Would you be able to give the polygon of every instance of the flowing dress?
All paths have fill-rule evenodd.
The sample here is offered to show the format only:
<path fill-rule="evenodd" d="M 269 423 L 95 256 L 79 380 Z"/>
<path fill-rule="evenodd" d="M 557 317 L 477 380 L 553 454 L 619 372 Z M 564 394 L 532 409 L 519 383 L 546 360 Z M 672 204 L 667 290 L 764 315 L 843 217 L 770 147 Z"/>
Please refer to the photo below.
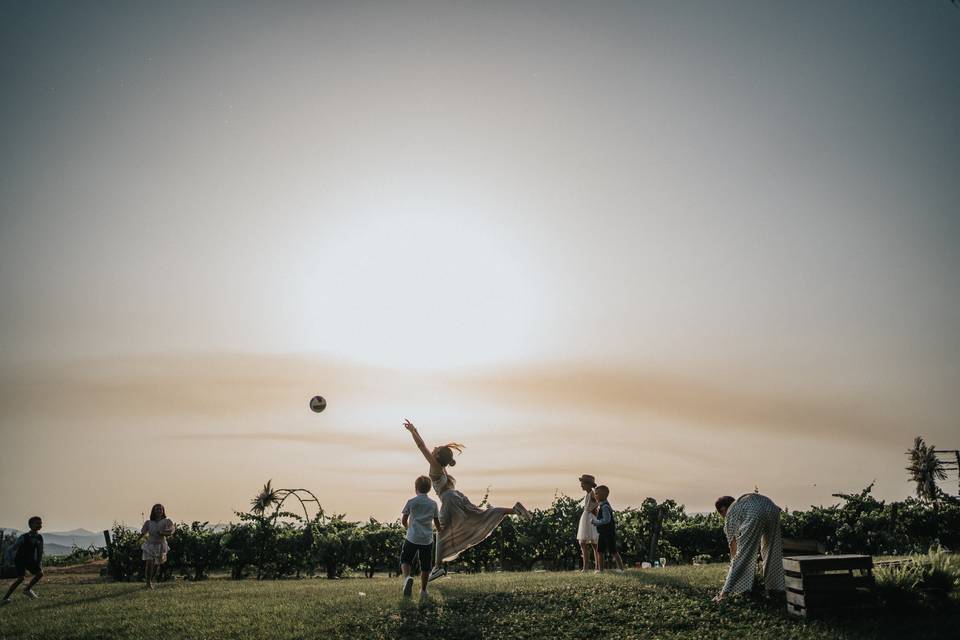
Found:
<path fill-rule="evenodd" d="M 768 591 L 785 591 L 785 580 L 780 520 L 781 509 L 767 497 L 751 492 L 740 497 L 729 507 L 725 517 L 724 529 L 728 542 L 736 538 L 737 552 L 731 563 L 722 591 L 726 594 L 731 595 L 752 591 L 758 550 L 762 556 L 765 587 Z"/>
<path fill-rule="evenodd" d="M 507 515 L 508 508 L 489 508 L 483 509 L 471 503 L 469 499 L 455 488 L 455 479 L 443 470 L 440 476 L 430 475 L 433 487 L 441 502 L 439 521 L 442 528 L 437 537 L 436 557 L 438 563 L 452 561 L 462 552 L 486 539 Z"/>
<path fill-rule="evenodd" d="M 593 497 L 592 492 L 587 492 L 584 499 L 584 508 L 579 523 L 577 534 L 577 539 L 580 544 L 598 544 L 599 534 L 597 528 L 592 522 L 592 512 L 598 503 Z"/>
<path fill-rule="evenodd" d="M 161 535 L 162 525 L 162 521 L 149 520 L 145 523 L 147 527 L 147 540 L 141 545 L 143 561 L 151 560 L 158 564 L 166 563 L 169 547 L 165 537 Z"/>

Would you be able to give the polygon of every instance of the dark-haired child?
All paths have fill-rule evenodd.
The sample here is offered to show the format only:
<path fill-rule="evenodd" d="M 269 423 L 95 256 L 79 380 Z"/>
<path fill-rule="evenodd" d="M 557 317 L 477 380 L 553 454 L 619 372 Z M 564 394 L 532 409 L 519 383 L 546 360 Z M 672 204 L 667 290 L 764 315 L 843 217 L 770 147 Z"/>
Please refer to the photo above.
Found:
<path fill-rule="evenodd" d="M 33 516 L 28 521 L 29 531 L 20 536 L 9 551 L 13 558 L 17 574 L 16 580 L 12 583 L 3 599 L 2 603 L 7 604 L 11 602 L 11 597 L 15 590 L 25 579 L 26 571 L 30 571 L 32 578 L 25 589 L 25 595 L 31 598 L 38 598 L 33 588 L 43 576 L 42 564 L 43 554 L 43 537 L 38 533 L 42 527 L 42 519 L 38 516 Z"/>
<path fill-rule="evenodd" d="M 614 512 L 608 500 L 609 488 L 602 484 L 595 489 L 595 493 L 599 502 L 597 509 L 598 516 L 593 519 L 593 523 L 596 527 L 598 532 L 598 544 L 599 558 L 598 571 L 604 570 L 605 555 L 609 553 L 616 563 L 618 571 L 623 572 L 623 563 L 616 545 L 616 532 Z"/>
<path fill-rule="evenodd" d="M 411 596 L 414 580 L 411 575 L 412 563 L 415 556 L 419 556 L 421 583 L 421 597 L 426 596 L 428 582 L 432 567 L 433 549 L 433 526 L 440 530 L 439 511 L 437 504 L 427 496 L 431 488 L 431 479 L 426 476 L 420 476 L 415 481 L 416 496 L 408 501 L 402 511 L 402 524 L 407 530 L 401 553 L 401 566 L 403 577 L 403 596 Z"/>

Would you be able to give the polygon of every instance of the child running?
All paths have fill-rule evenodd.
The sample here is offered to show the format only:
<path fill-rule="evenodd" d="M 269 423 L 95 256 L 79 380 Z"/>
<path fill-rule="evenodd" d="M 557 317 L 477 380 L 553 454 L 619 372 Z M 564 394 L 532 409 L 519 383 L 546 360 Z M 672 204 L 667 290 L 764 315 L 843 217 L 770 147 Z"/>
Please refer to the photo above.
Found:
<path fill-rule="evenodd" d="M 145 564 L 146 589 L 154 589 L 153 579 L 162 564 L 166 562 L 169 549 L 167 538 L 174 533 L 174 527 L 172 521 L 167 518 L 164 506 L 156 503 L 152 508 L 150 514 L 150 519 L 144 522 L 141 531 L 141 535 L 146 538 L 141 547 L 143 560 Z"/>
<path fill-rule="evenodd" d="M 28 569 L 33 577 L 25 589 L 25 596 L 35 599 L 39 597 L 32 589 L 43 576 L 42 561 L 44 552 L 43 547 L 43 537 L 39 533 L 43 523 L 39 516 L 33 516 L 28 521 L 29 531 L 20 536 L 8 552 L 12 556 L 16 571 L 17 577 L 8 590 L 2 601 L 4 605 L 9 604 L 13 593 L 24 580 Z"/>
<path fill-rule="evenodd" d="M 421 581 L 420 598 L 428 596 L 427 586 L 432 567 L 433 540 L 432 525 L 440 532 L 439 510 L 436 503 L 428 497 L 431 486 L 430 477 L 420 475 L 415 482 L 416 496 L 408 501 L 402 511 L 402 523 L 406 530 L 406 536 L 402 547 L 400 559 L 403 578 L 403 596 L 411 597 L 414 580 L 411 571 L 414 557 L 418 555 Z"/>

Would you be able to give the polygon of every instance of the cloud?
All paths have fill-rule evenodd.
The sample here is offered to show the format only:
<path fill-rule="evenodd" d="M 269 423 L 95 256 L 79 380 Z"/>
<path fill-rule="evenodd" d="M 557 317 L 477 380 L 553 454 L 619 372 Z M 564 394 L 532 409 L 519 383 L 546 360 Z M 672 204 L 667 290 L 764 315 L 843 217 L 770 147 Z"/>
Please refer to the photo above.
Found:
<path fill-rule="evenodd" d="M 895 438 L 899 442 L 904 436 L 903 424 L 909 423 L 903 409 L 885 401 L 881 395 L 838 391 L 835 387 L 807 382 L 803 388 L 793 388 L 775 375 L 748 374 L 741 372 L 682 374 L 665 371 L 644 371 L 636 369 L 559 364 L 554 366 L 529 367 L 462 377 L 460 383 L 485 396 L 491 403 L 507 403 L 557 413 L 615 416 L 620 418 L 659 417 L 718 434 L 750 432 L 795 437 Z M 553 425 L 548 430 L 555 435 L 585 430 L 571 420 L 567 426 Z M 627 431 L 609 437 L 623 437 Z"/>
<path fill-rule="evenodd" d="M 176 440 L 223 441 L 265 441 L 298 443 L 321 446 L 345 446 L 370 451 L 391 452 L 410 449 L 408 439 L 392 438 L 367 434 L 353 433 L 349 431 L 334 431 L 326 430 L 321 434 L 273 432 L 220 433 L 216 432 L 171 434 L 162 437 Z"/>

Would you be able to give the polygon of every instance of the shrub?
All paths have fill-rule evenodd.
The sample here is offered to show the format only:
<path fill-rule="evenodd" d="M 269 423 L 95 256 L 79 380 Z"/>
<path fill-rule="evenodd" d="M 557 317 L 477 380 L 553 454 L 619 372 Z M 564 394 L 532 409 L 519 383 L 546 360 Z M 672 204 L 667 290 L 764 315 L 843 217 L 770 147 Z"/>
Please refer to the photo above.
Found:
<path fill-rule="evenodd" d="M 916 563 L 910 561 L 903 564 L 877 568 L 874 572 L 877 594 L 881 604 L 893 611 L 901 612 L 917 608 L 920 601 L 919 585 L 921 578 L 920 570 Z"/>

